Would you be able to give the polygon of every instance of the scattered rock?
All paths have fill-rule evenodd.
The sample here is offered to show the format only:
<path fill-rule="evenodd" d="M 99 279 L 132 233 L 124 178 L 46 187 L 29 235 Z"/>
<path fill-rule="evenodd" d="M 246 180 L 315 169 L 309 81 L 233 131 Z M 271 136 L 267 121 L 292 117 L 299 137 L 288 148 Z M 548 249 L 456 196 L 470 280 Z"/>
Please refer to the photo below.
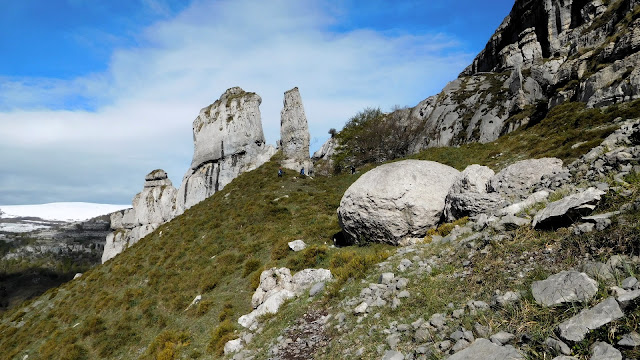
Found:
<path fill-rule="evenodd" d="M 631 276 L 624 279 L 621 284 L 624 289 L 629 290 L 635 289 L 637 288 L 639 284 L 637 278 Z"/>
<path fill-rule="evenodd" d="M 611 212 L 602 214 L 595 215 L 582 217 L 582 221 L 593 225 L 597 231 L 601 231 L 609 227 L 612 223 L 611 218 L 614 216 L 619 214 L 619 212 Z"/>
<path fill-rule="evenodd" d="M 605 192 L 592 187 L 584 191 L 577 194 L 570 195 L 558 201 L 550 203 L 547 207 L 536 214 L 533 221 L 533 227 L 537 229 L 550 229 L 567 226 L 571 224 L 577 219 L 587 214 L 591 213 Z"/>
<path fill-rule="evenodd" d="M 609 344 L 604 342 L 595 342 L 591 347 L 592 355 L 590 359 L 593 360 L 622 360 L 622 355 L 619 351 Z"/>
<path fill-rule="evenodd" d="M 555 339 L 549 337 L 545 340 L 544 345 L 553 351 L 566 355 L 570 355 L 571 354 L 571 350 L 567 344 L 559 340 Z"/>
<path fill-rule="evenodd" d="M 545 306 L 550 306 L 566 302 L 583 302 L 593 298 L 597 292 L 598 286 L 596 281 L 588 277 L 585 273 L 581 273 L 574 271 L 563 271 L 549 277 L 545 280 L 534 282 L 531 287 L 532 293 L 537 303 L 541 304 Z"/>
<path fill-rule="evenodd" d="M 365 302 L 363 302 L 355 308 L 353 312 L 357 315 L 364 314 L 366 311 L 368 307 L 368 304 Z"/>
<path fill-rule="evenodd" d="M 393 350 L 389 350 L 388 352 L 387 350 L 382 358 L 382 360 L 403 360 L 405 359 L 404 355 L 400 352 Z"/>
<path fill-rule="evenodd" d="M 225 343 L 224 348 L 224 354 L 227 355 L 229 354 L 238 352 L 244 348 L 242 341 L 243 340 L 239 338 L 237 339 L 231 340 Z"/>
<path fill-rule="evenodd" d="M 515 338 L 515 335 L 512 334 L 507 332 L 501 331 L 490 337 L 491 342 L 492 342 L 498 345 L 502 345 L 506 344 Z"/>
<path fill-rule="evenodd" d="M 640 346 L 640 334 L 639 334 L 635 332 L 631 332 L 622 336 L 621 340 L 616 344 L 620 346 L 631 347 L 635 347 Z"/>
<path fill-rule="evenodd" d="M 640 297 L 640 290 L 632 290 L 634 291 L 629 291 L 617 297 L 617 299 L 620 305 L 624 308 L 625 308 L 639 297 Z"/>
<path fill-rule="evenodd" d="M 521 297 L 520 293 L 515 292 L 511 291 L 508 291 L 503 294 L 497 294 L 493 296 L 492 303 L 495 305 L 501 307 L 518 302 L 519 301 Z"/>
<path fill-rule="evenodd" d="M 493 343 L 486 339 L 478 339 L 467 348 L 451 356 L 448 360 L 509 360 L 524 359 L 524 357 L 514 348 L 510 346 L 500 346 Z"/>
<path fill-rule="evenodd" d="M 297 252 L 305 249 L 307 245 L 306 244 L 303 240 L 295 240 L 288 243 L 289 248 L 295 252 Z"/>
<path fill-rule="evenodd" d="M 609 297 L 592 308 L 585 309 L 573 317 L 561 323 L 558 327 L 561 338 L 569 341 L 578 342 L 583 340 L 586 334 L 590 331 L 598 328 L 612 321 L 623 317 L 624 315 L 617 302 L 613 297 Z"/>

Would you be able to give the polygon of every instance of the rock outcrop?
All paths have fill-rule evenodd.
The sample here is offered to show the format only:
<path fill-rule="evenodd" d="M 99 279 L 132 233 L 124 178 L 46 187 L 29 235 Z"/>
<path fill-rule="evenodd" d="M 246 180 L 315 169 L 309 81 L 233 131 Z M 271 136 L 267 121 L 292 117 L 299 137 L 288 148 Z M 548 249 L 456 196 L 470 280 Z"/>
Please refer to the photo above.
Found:
<path fill-rule="evenodd" d="M 457 145 L 472 142 L 490 142 L 519 128 L 542 119 L 550 109 L 567 101 L 579 101 L 590 107 L 599 107 L 640 99 L 640 19 L 635 19 L 639 4 L 637 0 L 624 0 L 605 2 L 598 0 L 555 0 L 541 1 L 517 0 L 509 14 L 488 42 L 484 49 L 464 71 L 438 94 L 425 99 L 412 108 L 395 111 L 381 120 L 416 130 L 404 140 L 408 155 L 430 147 Z"/>
<path fill-rule="evenodd" d="M 279 145 L 282 151 L 283 159 L 280 164 L 286 168 L 298 171 L 304 167 L 306 173 L 311 169 L 312 163 L 309 156 L 309 148 L 310 138 L 307 121 L 301 97 L 298 88 L 296 87 L 284 93 L 283 108 L 281 112 L 281 124 L 280 131 L 281 137 Z"/>
<path fill-rule="evenodd" d="M 177 197 L 177 214 L 181 214 L 187 209 L 200 202 L 220 190 L 241 173 L 253 170 L 269 160 L 275 152 L 274 148 L 265 144 L 259 107 L 262 100 L 257 94 L 245 91 L 238 86 L 227 90 L 212 104 L 202 109 L 193 123 L 194 154 L 191 166 L 184 176 Z"/>
<path fill-rule="evenodd" d="M 455 181 L 448 194 L 445 201 L 445 218 L 450 221 L 467 216 L 474 216 L 483 213 L 491 212 L 499 207 L 504 201 L 502 197 L 496 193 L 488 193 L 489 180 L 495 175 L 494 171 L 487 167 L 475 164 L 469 166 L 464 170 L 459 178 Z"/>
<path fill-rule="evenodd" d="M 452 185 L 461 172 L 453 168 L 433 161 L 405 160 L 380 166 L 364 174 L 348 188 L 341 200 L 338 210 L 338 216 L 341 227 L 349 240 L 356 243 L 373 242 L 382 242 L 396 244 L 407 237 L 423 237 L 428 229 L 439 222 L 444 209 L 445 199 Z"/>
<path fill-rule="evenodd" d="M 112 258 L 153 231 L 160 225 L 175 217 L 176 207 L 176 191 L 164 170 L 158 169 L 146 175 L 143 190 L 135 196 L 132 202 L 133 208 L 111 214 L 111 227 L 114 231 L 107 236 L 102 258 L 103 263 Z"/>
<path fill-rule="evenodd" d="M 187 209 L 209 197 L 221 189 L 242 173 L 253 170 L 268 161 L 275 153 L 275 148 L 265 144 L 259 107 L 262 99 L 257 94 L 245 91 L 238 86 L 227 90 L 212 104 L 202 109 L 193 123 L 194 155 L 191 165 L 184 176 L 180 188 L 176 190 L 163 170 L 154 170 L 146 176 L 144 190 L 133 198 L 133 208 L 113 214 L 111 218 L 111 226 L 114 231 L 108 235 L 102 258 L 103 263 L 153 231 L 160 225 L 183 213 Z M 298 90 L 295 88 L 285 93 L 285 107 L 282 112 L 282 144 L 286 162 L 297 170 L 303 166 L 308 169 L 311 165 L 309 157 L 309 138 L 308 127 Z"/>
<path fill-rule="evenodd" d="M 246 328 L 251 328 L 256 326 L 259 317 L 269 313 L 276 313 L 281 305 L 287 300 L 301 293 L 315 284 L 327 281 L 332 279 L 332 275 L 330 271 L 326 269 L 305 269 L 292 276 L 289 268 L 272 268 L 262 272 L 260 276 L 260 284 L 252 297 L 252 305 L 255 310 L 248 314 L 242 316 L 238 319 L 238 323 Z"/>

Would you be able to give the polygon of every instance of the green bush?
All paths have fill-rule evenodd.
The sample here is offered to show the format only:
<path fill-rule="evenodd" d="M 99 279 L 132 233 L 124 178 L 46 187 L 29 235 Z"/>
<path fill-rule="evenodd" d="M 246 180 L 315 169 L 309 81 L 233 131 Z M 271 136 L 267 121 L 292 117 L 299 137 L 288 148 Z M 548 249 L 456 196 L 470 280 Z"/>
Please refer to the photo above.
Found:
<path fill-rule="evenodd" d="M 255 271 L 259 269 L 262 265 L 259 259 L 252 258 L 245 261 L 244 266 L 243 273 L 242 277 L 246 277 Z"/>
<path fill-rule="evenodd" d="M 219 324 L 213 331 L 211 337 L 208 347 L 208 351 L 214 353 L 218 355 L 223 355 L 223 352 L 225 343 L 238 337 L 234 335 L 235 328 L 234 324 L 228 319 Z"/>

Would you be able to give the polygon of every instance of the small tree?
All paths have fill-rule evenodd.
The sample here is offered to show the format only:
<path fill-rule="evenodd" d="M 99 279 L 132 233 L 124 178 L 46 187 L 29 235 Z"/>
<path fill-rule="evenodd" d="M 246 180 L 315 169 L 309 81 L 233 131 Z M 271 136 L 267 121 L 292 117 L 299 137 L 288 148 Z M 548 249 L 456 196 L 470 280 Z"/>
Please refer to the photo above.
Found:
<path fill-rule="evenodd" d="M 337 132 L 338 131 L 334 128 L 330 128 L 328 132 L 331 136 L 331 138 L 334 138 L 336 136 Z"/>

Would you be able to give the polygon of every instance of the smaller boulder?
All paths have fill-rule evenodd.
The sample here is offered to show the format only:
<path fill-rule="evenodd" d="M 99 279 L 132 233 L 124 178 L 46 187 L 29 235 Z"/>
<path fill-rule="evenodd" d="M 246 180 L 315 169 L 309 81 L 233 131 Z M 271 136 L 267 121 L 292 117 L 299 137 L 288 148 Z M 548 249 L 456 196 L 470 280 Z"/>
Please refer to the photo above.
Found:
<path fill-rule="evenodd" d="M 610 297 L 591 308 L 585 309 L 573 317 L 561 323 L 558 327 L 560 337 L 565 340 L 576 342 L 582 341 L 589 332 L 613 321 L 625 316 L 617 302 L 613 297 Z"/>
<path fill-rule="evenodd" d="M 632 332 L 622 336 L 622 338 L 617 344 L 617 345 L 627 347 L 636 347 L 640 346 L 640 335 L 636 332 Z"/>
<path fill-rule="evenodd" d="M 491 212 L 499 207 L 504 201 L 501 196 L 495 193 L 488 193 L 488 184 L 490 179 L 495 175 L 494 171 L 487 167 L 475 164 L 467 167 L 456 180 L 449 191 L 445 200 L 445 205 L 444 214 L 447 221 L 452 221 L 467 216 L 473 216 L 484 213 Z"/>
<path fill-rule="evenodd" d="M 532 159 L 519 161 L 503 169 L 490 180 L 489 185 L 489 191 L 512 197 L 523 198 L 527 196 L 542 179 L 546 175 L 548 176 L 556 174 L 562 171 L 562 160 L 555 158 L 543 158 L 541 159 Z"/>
<path fill-rule="evenodd" d="M 293 240 L 295 241 L 288 242 L 288 244 L 289 248 L 295 252 L 301 251 L 305 249 L 307 245 L 306 244 L 303 240 Z"/>
<path fill-rule="evenodd" d="M 531 287 L 532 293 L 537 303 L 547 306 L 551 306 L 567 302 L 583 302 L 589 300 L 594 297 L 598 289 L 598 285 L 596 281 L 590 278 L 584 273 L 573 271 L 562 271 L 543 280 L 534 282 Z"/>
<path fill-rule="evenodd" d="M 595 342 L 591 348 L 592 353 L 591 360 L 622 360 L 623 358 L 621 352 L 609 344 L 605 342 Z"/>
<path fill-rule="evenodd" d="M 476 339 L 476 341 L 465 349 L 449 357 L 449 360 L 510 360 L 525 359 L 516 349 L 511 346 L 499 346 L 486 339 Z"/>
<path fill-rule="evenodd" d="M 570 225 L 583 216 L 591 213 L 605 192 L 592 187 L 577 194 L 570 195 L 558 201 L 550 203 L 547 207 L 536 214 L 533 221 L 533 227 L 537 229 L 553 229 Z"/>

